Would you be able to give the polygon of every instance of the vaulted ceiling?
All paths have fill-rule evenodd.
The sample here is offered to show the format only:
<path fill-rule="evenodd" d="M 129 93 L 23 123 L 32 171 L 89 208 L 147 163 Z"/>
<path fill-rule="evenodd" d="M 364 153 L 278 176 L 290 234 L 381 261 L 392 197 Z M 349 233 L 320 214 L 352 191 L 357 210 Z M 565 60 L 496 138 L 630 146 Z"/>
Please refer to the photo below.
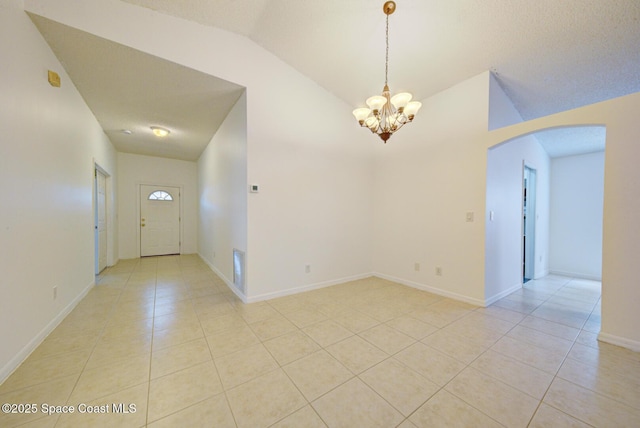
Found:
<path fill-rule="evenodd" d="M 423 99 L 487 70 L 491 70 L 525 120 L 535 118 L 640 91 L 640 0 L 397 0 L 397 10 L 390 18 L 389 84 L 392 92 L 411 91 L 417 99 Z M 385 16 L 382 11 L 383 0 L 180 0 L 121 0 L 167 14 L 234 32 L 248 37 L 354 107 L 361 105 L 366 98 L 381 91 L 384 80 L 384 56 Z M 161 60 L 100 40 L 89 40 L 91 36 L 69 29 L 36 17 L 32 17 L 107 131 L 130 127 L 111 122 L 119 113 L 110 111 L 127 103 L 99 104 L 119 87 L 137 99 L 148 97 L 138 108 L 161 107 L 164 103 L 180 105 L 181 92 L 187 97 L 181 111 L 188 107 L 227 110 L 240 94 L 240 87 L 170 63 L 160 68 Z M 547 133 L 539 138 L 553 152 L 553 140 L 576 138 L 575 145 L 602 143 L 602 132 L 591 130 L 583 134 Z M 144 82 L 157 78 L 177 82 L 196 81 L 195 86 L 160 95 L 144 87 Z M 112 64 L 109 74 L 94 78 L 95 67 L 85 67 L 99 60 L 91 51 L 97 44 Z M 129 75 L 132 87 L 115 81 L 107 93 L 100 94 L 95 86 L 118 76 L 117 70 Z M 122 111 L 123 117 L 135 118 L 134 111 Z M 180 111 L 163 112 L 180 120 Z M 185 127 L 197 129 L 197 123 L 185 123 Z M 149 72 L 150 68 L 163 71 L 157 75 Z M 216 130 L 214 119 L 209 136 Z M 196 114 L 193 121 L 205 120 Z M 76 49 L 85 43 L 88 49 Z M 218 101 L 206 107 L 206 101 Z"/>

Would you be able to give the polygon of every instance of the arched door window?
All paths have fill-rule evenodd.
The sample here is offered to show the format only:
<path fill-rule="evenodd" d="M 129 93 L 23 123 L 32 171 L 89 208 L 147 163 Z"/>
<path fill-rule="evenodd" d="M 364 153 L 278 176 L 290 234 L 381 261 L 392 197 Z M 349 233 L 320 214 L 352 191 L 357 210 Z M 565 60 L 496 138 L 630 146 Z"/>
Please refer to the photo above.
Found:
<path fill-rule="evenodd" d="M 172 201 L 173 197 L 168 192 L 160 190 L 157 190 L 148 195 L 148 200 L 168 201 Z"/>

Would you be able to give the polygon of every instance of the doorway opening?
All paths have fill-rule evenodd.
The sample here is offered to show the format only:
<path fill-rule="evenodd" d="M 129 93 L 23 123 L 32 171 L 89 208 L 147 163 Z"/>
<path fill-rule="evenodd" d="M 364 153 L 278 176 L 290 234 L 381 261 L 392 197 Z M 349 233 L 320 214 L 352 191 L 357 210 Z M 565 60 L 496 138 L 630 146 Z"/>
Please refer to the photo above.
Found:
<path fill-rule="evenodd" d="M 522 209 L 522 247 L 523 259 L 522 270 L 523 284 L 533 279 L 535 271 L 535 232 L 537 216 L 536 209 L 536 170 L 526 165 L 523 165 L 523 186 Z"/>
<path fill-rule="evenodd" d="M 107 184 L 108 174 L 96 164 L 94 164 L 94 255 L 95 259 L 94 264 L 94 272 L 96 276 L 107 267 L 108 259 L 107 253 L 108 251 L 108 237 L 107 239 L 108 225 L 107 194 Z"/>

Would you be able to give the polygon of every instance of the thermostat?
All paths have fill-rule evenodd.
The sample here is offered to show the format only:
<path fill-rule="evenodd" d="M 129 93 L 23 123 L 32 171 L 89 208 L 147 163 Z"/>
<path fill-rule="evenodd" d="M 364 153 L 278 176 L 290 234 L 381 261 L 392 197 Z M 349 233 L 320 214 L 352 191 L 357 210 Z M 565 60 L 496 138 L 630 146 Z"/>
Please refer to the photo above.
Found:
<path fill-rule="evenodd" d="M 259 191 L 259 186 L 257 184 L 254 184 L 250 185 L 250 192 L 254 193 L 258 193 Z"/>

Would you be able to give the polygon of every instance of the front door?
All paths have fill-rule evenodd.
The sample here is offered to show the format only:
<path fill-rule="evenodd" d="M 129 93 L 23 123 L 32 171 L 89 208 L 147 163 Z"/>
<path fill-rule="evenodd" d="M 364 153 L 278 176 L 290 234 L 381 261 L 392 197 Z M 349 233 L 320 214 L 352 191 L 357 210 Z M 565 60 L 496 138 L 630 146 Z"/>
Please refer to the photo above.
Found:
<path fill-rule="evenodd" d="M 174 254 L 180 254 L 180 189 L 176 187 L 141 185 L 140 190 L 140 223 L 141 257 Z"/>

